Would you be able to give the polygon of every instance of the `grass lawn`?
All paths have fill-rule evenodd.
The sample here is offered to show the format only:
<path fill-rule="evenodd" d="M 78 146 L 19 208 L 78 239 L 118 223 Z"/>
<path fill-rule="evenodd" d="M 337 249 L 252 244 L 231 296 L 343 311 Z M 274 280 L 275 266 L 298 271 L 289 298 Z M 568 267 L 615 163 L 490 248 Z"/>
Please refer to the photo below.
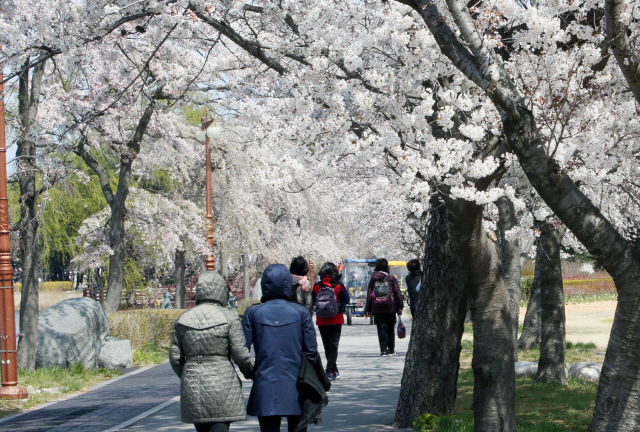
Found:
<path fill-rule="evenodd" d="M 28 399 L 23 401 L 18 401 L 0 400 L 0 418 L 16 413 L 59 398 L 88 388 L 102 381 L 122 374 L 117 371 L 111 371 L 104 369 L 86 369 L 80 362 L 67 369 L 56 367 L 50 367 L 38 369 L 35 371 L 30 371 L 23 369 L 19 369 L 18 374 L 18 379 L 21 386 L 25 387 L 32 386 L 37 390 L 55 388 L 60 390 L 59 394 L 40 393 L 30 395 Z"/>
<path fill-rule="evenodd" d="M 543 432 L 586 431 L 591 420 L 597 391 L 597 383 L 586 382 L 570 379 L 567 387 L 550 384 L 536 384 L 530 376 L 516 380 L 516 419 L 518 432 Z M 463 341 L 461 356 L 461 367 L 458 384 L 458 391 L 454 415 L 441 417 L 436 420 L 435 432 L 473 432 L 473 413 L 472 408 L 474 379 L 471 364 L 473 344 L 471 341 Z M 595 354 L 597 350 L 594 344 L 575 344 L 567 342 L 566 365 L 579 361 L 590 361 L 601 364 L 604 357 Z M 519 351 L 519 360 L 534 361 L 539 360 L 539 349 Z"/>

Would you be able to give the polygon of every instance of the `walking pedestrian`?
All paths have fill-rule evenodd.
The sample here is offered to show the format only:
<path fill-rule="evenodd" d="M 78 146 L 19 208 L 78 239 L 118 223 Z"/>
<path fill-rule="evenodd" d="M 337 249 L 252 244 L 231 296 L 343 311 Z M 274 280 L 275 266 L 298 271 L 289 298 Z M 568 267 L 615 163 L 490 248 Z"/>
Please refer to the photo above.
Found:
<path fill-rule="evenodd" d="M 258 416 L 261 432 L 279 432 L 282 417 L 287 416 L 288 431 L 306 432 L 306 426 L 298 428 L 303 412 L 301 402 L 304 398 L 298 380 L 303 362 L 310 361 L 315 369 L 319 361 L 316 338 L 311 316 L 305 307 L 291 301 L 292 295 L 292 276 L 286 266 L 281 264 L 272 264 L 265 269 L 261 281 L 262 294 L 261 303 L 250 307 L 244 314 L 242 321 L 247 347 L 254 346 L 255 358 L 254 381 L 247 407 L 248 414 Z"/>
<path fill-rule="evenodd" d="M 395 333 L 396 315 L 401 315 L 403 307 L 403 298 L 396 277 L 390 274 L 389 265 L 387 260 L 382 258 L 376 261 L 375 268 L 368 285 L 367 298 L 365 310 L 365 318 L 369 318 L 372 314 L 377 328 L 378 338 L 381 352 L 381 356 L 395 355 Z"/>
<path fill-rule="evenodd" d="M 330 262 L 325 262 L 322 266 L 319 272 L 320 281 L 316 283 L 313 289 L 313 301 L 316 306 L 316 324 L 319 330 L 325 351 L 326 362 L 326 371 L 327 377 L 331 380 L 340 379 L 340 374 L 337 366 L 338 348 L 341 335 L 341 330 L 344 323 L 344 315 L 346 307 L 350 300 L 348 291 L 341 281 L 341 274 L 335 264 Z"/>
<path fill-rule="evenodd" d="M 418 294 L 421 287 L 421 282 L 423 273 L 420 268 L 420 263 L 418 259 L 413 259 L 408 262 L 406 266 L 409 273 L 405 278 L 407 286 L 407 290 L 409 298 L 409 303 L 412 319 L 415 319 L 415 312 L 418 302 Z"/>
<path fill-rule="evenodd" d="M 208 271 L 200 275 L 196 291 L 196 306 L 182 313 L 175 323 L 170 350 L 170 364 L 181 380 L 180 397 L 181 421 L 187 423 L 194 423 L 197 432 L 227 432 L 231 422 L 246 420 L 246 413 L 240 380 L 230 359 L 236 364 L 247 380 L 251 378 L 254 362 L 247 348 L 241 322 L 236 313 L 227 308 L 229 295 L 227 283 L 218 272 Z"/>
<path fill-rule="evenodd" d="M 311 315 L 313 315 L 313 302 L 311 285 L 307 276 L 309 272 L 309 265 L 305 258 L 300 255 L 292 260 L 289 269 L 292 276 L 293 301 L 306 307 Z"/>

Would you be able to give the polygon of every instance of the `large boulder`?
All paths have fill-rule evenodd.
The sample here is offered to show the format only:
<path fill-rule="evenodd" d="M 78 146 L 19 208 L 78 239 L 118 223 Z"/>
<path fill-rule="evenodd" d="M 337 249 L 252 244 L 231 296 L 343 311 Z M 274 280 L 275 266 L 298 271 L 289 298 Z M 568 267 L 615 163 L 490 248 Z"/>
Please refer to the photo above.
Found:
<path fill-rule="evenodd" d="M 570 366 L 568 371 L 569 377 L 576 378 L 584 380 L 593 381 L 599 381 L 600 376 L 602 368 L 602 366 L 591 362 L 576 362 Z"/>
<path fill-rule="evenodd" d="M 109 340 L 103 345 L 98 358 L 98 366 L 111 370 L 118 368 L 124 368 L 131 367 L 133 362 L 132 359 L 132 352 L 129 340 Z"/>
<path fill-rule="evenodd" d="M 78 362 L 84 363 L 85 367 L 92 368 L 97 367 L 97 360 L 105 339 L 109 332 L 108 319 L 102 306 L 97 302 L 88 297 L 67 299 L 40 312 L 38 331 L 38 345 L 36 357 L 36 367 L 57 366 L 67 367 Z"/>
<path fill-rule="evenodd" d="M 516 378 L 528 376 L 534 376 L 537 372 L 538 366 L 537 362 L 521 361 L 515 363 L 515 374 Z"/>

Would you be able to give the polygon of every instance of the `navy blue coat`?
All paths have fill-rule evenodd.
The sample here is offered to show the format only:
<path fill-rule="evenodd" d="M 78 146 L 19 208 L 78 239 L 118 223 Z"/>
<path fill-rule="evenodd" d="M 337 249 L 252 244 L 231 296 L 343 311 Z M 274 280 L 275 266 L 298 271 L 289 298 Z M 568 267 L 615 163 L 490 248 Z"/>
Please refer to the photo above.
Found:
<path fill-rule="evenodd" d="M 292 279 L 288 268 L 281 264 L 273 264 L 265 269 L 261 281 L 262 293 L 261 304 L 250 307 L 243 315 L 242 322 L 248 349 L 253 343 L 255 352 L 255 365 L 253 373 L 253 384 L 247 408 L 247 414 L 257 416 L 272 416 L 301 415 L 301 399 L 298 377 L 304 355 L 314 363 L 318 361 L 316 334 L 309 312 L 306 307 L 290 301 L 292 290 Z"/>

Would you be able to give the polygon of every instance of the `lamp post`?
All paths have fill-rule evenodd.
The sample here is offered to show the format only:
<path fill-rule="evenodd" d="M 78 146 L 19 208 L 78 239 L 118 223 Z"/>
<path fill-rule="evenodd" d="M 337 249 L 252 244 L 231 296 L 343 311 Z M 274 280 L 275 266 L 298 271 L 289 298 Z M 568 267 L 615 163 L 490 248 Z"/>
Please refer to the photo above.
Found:
<path fill-rule="evenodd" d="M 211 139 L 218 139 L 221 135 L 221 128 L 216 125 L 212 116 L 207 113 L 201 120 L 202 125 L 196 136 L 197 140 L 205 143 L 206 159 L 206 200 L 207 212 L 206 216 L 207 220 L 207 240 L 211 250 L 205 259 L 205 270 L 210 271 L 215 270 L 214 244 L 213 237 L 213 218 L 212 207 L 211 174 Z"/>
<path fill-rule="evenodd" d="M 16 330 L 13 279 L 13 269 L 11 265 L 8 212 L 7 174 L 6 168 L 5 117 L 4 110 L 4 90 L 2 65 L 0 68 L 0 364 L 1 378 L 0 399 L 28 399 L 28 391 L 18 385 L 17 372 L 17 353 Z"/>

